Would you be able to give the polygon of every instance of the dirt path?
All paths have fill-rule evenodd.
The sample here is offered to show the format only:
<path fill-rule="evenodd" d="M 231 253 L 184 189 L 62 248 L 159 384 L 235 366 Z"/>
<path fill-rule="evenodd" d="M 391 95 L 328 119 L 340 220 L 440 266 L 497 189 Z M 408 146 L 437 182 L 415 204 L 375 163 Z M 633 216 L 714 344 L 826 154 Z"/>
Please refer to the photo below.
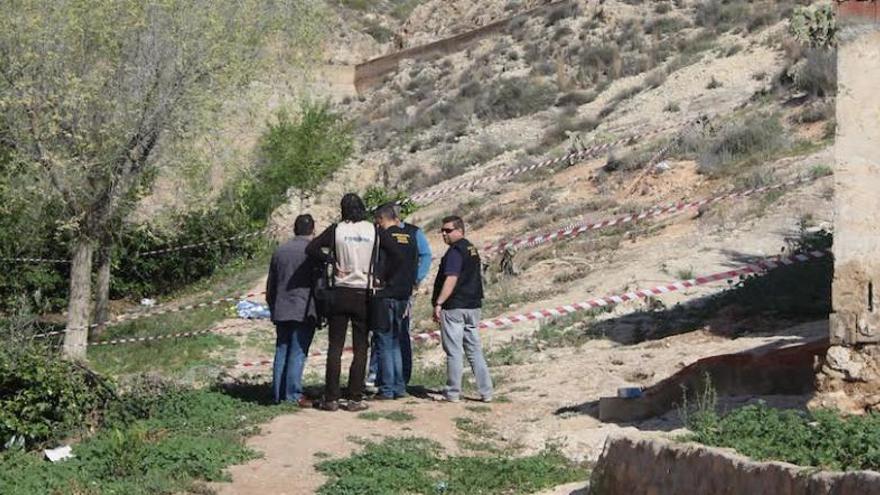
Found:
<path fill-rule="evenodd" d="M 278 417 L 263 428 L 262 434 L 248 441 L 249 446 L 264 453 L 265 457 L 230 469 L 233 483 L 214 484 L 219 494 L 262 495 L 276 494 L 281 495 L 314 493 L 327 479 L 313 467 L 325 457 L 335 458 L 344 457 L 359 447 L 358 439 L 375 440 L 389 436 L 420 436 L 436 440 L 450 451 L 455 451 L 456 431 L 453 418 L 468 415 L 466 408 L 470 403 L 442 404 L 423 399 L 403 399 L 392 403 L 371 403 L 371 411 L 405 411 L 415 416 L 415 420 L 403 424 L 382 419 L 374 420 L 360 419 L 357 414 L 341 411 L 331 413 L 314 410 L 306 410 L 295 414 Z M 497 405 L 496 412 L 512 407 L 511 405 Z"/>

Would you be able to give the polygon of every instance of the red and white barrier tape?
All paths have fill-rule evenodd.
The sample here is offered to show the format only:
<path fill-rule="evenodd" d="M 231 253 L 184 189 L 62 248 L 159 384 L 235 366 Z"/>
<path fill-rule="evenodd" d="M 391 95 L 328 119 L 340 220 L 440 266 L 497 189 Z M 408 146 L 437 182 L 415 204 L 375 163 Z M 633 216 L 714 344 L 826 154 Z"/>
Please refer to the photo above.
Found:
<path fill-rule="evenodd" d="M 255 296 L 264 295 L 266 291 L 259 291 L 220 298 L 215 300 L 175 307 L 164 308 L 154 311 L 148 311 L 141 313 L 129 313 L 121 315 L 108 321 L 103 324 L 105 326 L 112 326 L 131 321 L 151 316 L 155 316 L 208 307 L 217 305 L 228 302 L 236 302 L 240 300 Z M 56 331 L 35 335 L 34 338 L 39 338 L 62 334 L 75 329 L 89 329 L 98 327 L 100 324 L 94 323 L 85 327 L 67 328 L 61 331 Z"/>
<path fill-rule="evenodd" d="M 557 317 L 594 308 L 611 306 L 629 301 L 660 295 L 733 278 L 742 275 L 759 273 L 773 269 L 783 265 L 791 265 L 797 263 L 825 257 L 830 255 L 830 250 L 825 251 L 812 251 L 785 257 L 778 257 L 746 265 L 740 268 L 697 277 L 692 279 L 629 292 L 621 294 L 602 297 L 576 303 L 519 314 L 499 317 L 481 322 L 478 328 L 500 328 L 524 321 L 530 321 L 553 317 Z"/>
<path fill-rule="evenodd" d="M 59 259 L 33 258 L 0 258 L 0 262 L 27 263 L 42 263 L 63 264 L 70 263 L 70 260 Z"/>
<path fill-rule="evenodd" d="M 172 252 L 187 250 L 209 245 L 214 244 L 221 244 L 272 233 L 282 230 L 282 227 L 273 227 L 261 230 L 220 239 L 208 240 L 196 243 L 189 244 L 154 250 L 136 253 L 134 257 L 143 257 Z"/>
<path fill-rule="evenodd" d="M 699 200 L 656 206 L 638 213 L 594 222 L 585 222 L 570 224 L 552 231 L 486 244 L 480 250 L 487 253 L 534 246 L 568 237 L 574 237 L 591 230 L 596 230 L 678 212 L 690 208 L 696 208 L 728 199 L 748 197 L 752 195 L 815 181 L 819 177 L 805 177 L 773 185 L 725 193 Z"/>
<path fill-rule="evenodd" d="M 700 121 L 700 120 L 686 122 L 667 126 L 640 134 L 631 135 L 609 142 L 593 146 L 567 154 L 557 158 L 547 160 L 533 164 L 512 169 L 501 173 L 490 175 L 475 179 L 456 185 L 414 194 L 409 198 L 414 201 L 423 200 L 451 192 L 467 189 L 483 184 L 502 180 L 531 171 L 565 162 L 583 161 L 618 146 L 632 143 L 667 131 L 684 127 Z"/>
<path fill-rule="evenodd" d="M 630 301 L 661 295 L 734 278 L 742 275 L 755 274 L 768 271 L 783 265 L 790 265 L 831 256 L 831 250 L 824 251 L 812 251 L 785 257 L 776 257 L 746 265 L 740 268 L 697 277 L 692 279 L 614 295 L 597 298 L 585 301 L 556 307 L 537 310 L 526 313 L 504 316 L 480 322 L 479 329 L 498 329 L 518 323 L 562 316 L 599 307 L 607 307 Z M 412 335 L 412 340 L 420 342 L 441 339 L 440 331 L 431 331 Z M 274 364 L 270 359 L 253 362 L 239 363 L 235 367 L 253 367 Z M 317 350 L 309 356 L 318 356 L 326 354 Z"/>

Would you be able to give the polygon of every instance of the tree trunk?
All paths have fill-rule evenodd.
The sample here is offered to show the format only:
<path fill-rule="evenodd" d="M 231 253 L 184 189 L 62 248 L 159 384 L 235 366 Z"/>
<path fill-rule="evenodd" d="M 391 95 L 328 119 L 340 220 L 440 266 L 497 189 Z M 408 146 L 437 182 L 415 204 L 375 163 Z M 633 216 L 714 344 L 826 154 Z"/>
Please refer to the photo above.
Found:
<path fill-rule="evenodd" d="M 89 314 L 91 306 L 91 282 L 93 246 L 92 241 L 86 238 L 80 238 L 75 241 L 72 254 L 68 314 L 67 331 L 65 335 L 63 350 L 65 356 L 77 359 L 84 359 L 86 355 L 86 346 L 90 319 Z"/>
<path fill-rule="evenodd" d="M 94 328 L 92 333 L 93 337 L 99 337 L 103 332 L 105 328 L 105 324 L 109 318 L 109 296 L 111 272 L 111 259 L 110 257 L 111 247 L 108 243 L 100 245 L 97 255 L 97 261 L 98 267 L 95 294 L 95 303 L 94 322 L 97 326 Z"/>

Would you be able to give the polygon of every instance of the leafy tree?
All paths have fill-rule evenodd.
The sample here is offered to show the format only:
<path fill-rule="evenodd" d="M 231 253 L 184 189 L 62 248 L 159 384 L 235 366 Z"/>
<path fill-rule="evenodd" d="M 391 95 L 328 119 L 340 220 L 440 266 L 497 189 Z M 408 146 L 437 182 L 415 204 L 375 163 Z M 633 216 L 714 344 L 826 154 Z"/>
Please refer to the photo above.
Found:
<path fill-rule="evenodd" d="M 302 203 L 324 182 L 343 165 L 353 150 L 351 126 L 340 114 L 333 112 L 327 102 L 315 103 L 306 101 L 301 106 L 299 115 L 294 117 L 286 110 L 279 110 L 275 116 L 275 122 L 271 122 L 260 143 L 261 163 L 255 178 L 246 189 L 245 204 L 254 220 L 265 220 L 271 212 L 284 201 L 289 188 L 295 189 Z"/>
<path fill-rule="evenodd" d="M 72 240 L 68 331 L 64 345 L 66 355 L 84 357 L 90 306 L 92 259 L 96 243 L 106 242 L 113 225 L 151 184 L 150 171 L 156 168 L 155 151 L 165 142 L 171 142 L 194 120 L 207 118 L 206 111 L 231 89 L 247 82 L 257 69 L 267 40 L 277 46 L 289 43 L 288 54 L 304 54 L 303 47 L 312 48 L 322 31 L 318 0 L 123 0 L 112 2 L 93 0 L 61 0 L 50 2 L 12 0 L 5 3 L 0 22 L 0 121 L 4 122 L 0 139 L 20 160 L 34 164 L 38 177 L 48 185 L 44 194 L 57 197 L 64 209 L 62 227 Z"/>

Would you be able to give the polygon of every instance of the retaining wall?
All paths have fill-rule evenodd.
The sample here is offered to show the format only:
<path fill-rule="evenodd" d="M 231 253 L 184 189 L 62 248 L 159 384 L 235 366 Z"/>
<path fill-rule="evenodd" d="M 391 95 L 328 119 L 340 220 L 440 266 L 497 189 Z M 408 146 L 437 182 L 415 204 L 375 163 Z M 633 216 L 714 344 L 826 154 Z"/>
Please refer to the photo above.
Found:
<path fill-rule="evenodd" d="M 880 473 L 869 471 L 837 472 L 824 472 L 780 462 L 755 462 L 728 449 L 711 448 L 691 443 L 678 443 L 663 439 L 632 436 L 619 436 L 607 439 L 604 451 L 593 472 L 590 484 L 593 495 L 799 495 L 880 495 Z"/>
<path fill-rule="evenodd" d="M 422 61 L 449 55 L 461 51 L 476 42 L 504 31 L 509 25 L 519 19 L 545 15 L 550 11 L 576 3 L 576 0 L 564 0 L 537 7 L 512 17 L 491 23 L 476 29 L 447 38 L 423 45 L 406 49 L 359 64 L 355 67 L 355 86 L 359 94 L 380 83 L 385 76 L 397 70 L 399 63 L 403 60 L 411 59 Z"/>

